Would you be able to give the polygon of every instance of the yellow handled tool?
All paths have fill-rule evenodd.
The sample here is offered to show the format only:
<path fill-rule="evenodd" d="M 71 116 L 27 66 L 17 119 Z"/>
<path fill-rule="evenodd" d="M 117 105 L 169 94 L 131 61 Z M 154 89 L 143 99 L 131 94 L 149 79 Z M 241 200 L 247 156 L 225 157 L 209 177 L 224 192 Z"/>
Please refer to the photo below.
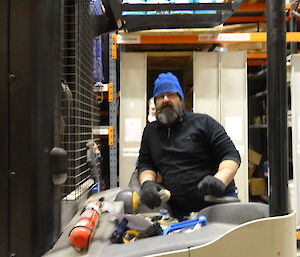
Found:
<path fill-rule="evenodd" d="M 124 209 L 125 213 L 129 214 L 136 213 L 134 212 L 138 209 L 140 198 L 139 200 L 139 196 L 137 192 L 130 188 L 126 188 L 128 189 L 121 190 L 117 195 L 115 199 L 117 201 L 123 201 L 124 203 Z M 159 194 L 162 201 L 169 200 L 171 196 L 171 192 L 165 189 L 161 189 L 158 193 Z"/>

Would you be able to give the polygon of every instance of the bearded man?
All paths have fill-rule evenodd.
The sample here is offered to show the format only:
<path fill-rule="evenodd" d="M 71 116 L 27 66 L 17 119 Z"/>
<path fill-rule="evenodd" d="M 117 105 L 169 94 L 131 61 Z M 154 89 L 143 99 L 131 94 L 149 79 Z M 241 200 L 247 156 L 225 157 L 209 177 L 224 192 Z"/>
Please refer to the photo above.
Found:
<path fill-rule="evenodd" d="M 160 74 L 154 83 L 154 88 L 153 95 L 156 107 L 156 121 L 148 124 L 144 130 L 139 154 L 138 165 L 139 180 L 141 185 L 141 200 L 150 208 L 158 207 L 161 201 L 158 191 L 163 187 L 171 191 L 170 205 L 174 216 L 180 220 L 191 212 L 200 210 L 211 204 L 203 200 L 205 195 L 221 196 L 228 195 L 237 197 L 236 188 L 233 179 L 237 171 L 241 161 L 240 156 L 233 143 L 221 125 L 211 117 L 205 114 L 197 114 L 185 111 L 184 102 L 184 95 L 182 89 L 176 76 L 170 72 Z M 162 185 L 156 183 L 157 174 L 162 175 Z"/>

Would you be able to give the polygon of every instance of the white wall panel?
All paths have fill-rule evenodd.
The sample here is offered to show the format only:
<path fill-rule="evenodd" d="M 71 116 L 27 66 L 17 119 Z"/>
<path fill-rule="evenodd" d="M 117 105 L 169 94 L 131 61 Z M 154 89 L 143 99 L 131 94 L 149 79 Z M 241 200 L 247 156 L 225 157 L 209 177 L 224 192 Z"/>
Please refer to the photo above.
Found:
<path fill-rule="evenodd" d="M 194 52 L 194 112 L 203 113 L 208 114 L 220 122 L 225 128 L 227 132 L 232 139 L 240 153 L 242 162 L 237 174 L 235 180 L 239 193 L 239 198 L 244 202 L 248 201 L 248 158 L 247 154 L 248 146 L 248 138 L 247 134 L 248 126 L 247 101 L 247 81 L 246 56 L 246 52 L 231 52 L 221 53 L 211 52 L 207 53 L 201 52 Z"/>
<path fill-rule="evenodd" d="M 292 201 L 292 205 L 296 210 L 296 217 L 297 215 L 296 221 L 297 227 L 300 227 L 300 179 L 299 170 L 300 172 L 300 100 L 299 102 L 300 96 L 300 89 L 299 85 L 300 77 L 300 55 L 292 55 L 292 60 L 291 83 L 291 93 L 292 115 L 292 145 L 293 167 L 293 188 L 294 192 L 292 192 L 293 197 Z"/>
<path fill-rule="evenodd" d="M 220 88 L 221 104 L 220 109 L 221 113 L 221 117 L 220 121 L 240 152 L 241 158 L 241 164 L 239 170 L 236 175 L 235 180 L 239 193 L 239 198 L 244 201 L 248 200 L 248 140 L 248 134 L 247 91 L 247 59 L 246 52 L 228 52 L 224 53 L 220 53 Z"/>
<path fill-rule="evenodd" d="M 147 58 L 146 53 L 121 53 L 120 74 L 120 141 L 119 162 L 120 160 L 119 169 L 119 178 L 120 186 L 127 186 L 131 175 L 135 168 L 136 161 L 138 157 L 138 153 L 140 146 L 141 138 L 143 130 L 146 124 L 146 94 L 147 92 L 146 88 L 147 82 Z"/>
<path fill-rule="evenodd" d="M 194 52 L 194 65 L 193 70 L 194 75 L 194 88 L 193 111 L 197 113 L 204 113 L 208 114 L 217 120 L 221 119 L 219 110 L 220 106 L 219 95 L 219 58 L 218 53 L 211 52 L 207 53 L 203 52 Z"/>

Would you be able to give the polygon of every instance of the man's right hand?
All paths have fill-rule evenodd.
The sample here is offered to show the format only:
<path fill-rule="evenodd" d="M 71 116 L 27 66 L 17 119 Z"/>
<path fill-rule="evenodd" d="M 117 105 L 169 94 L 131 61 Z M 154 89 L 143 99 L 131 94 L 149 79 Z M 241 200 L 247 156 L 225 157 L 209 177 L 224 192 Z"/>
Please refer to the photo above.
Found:
<path fill-rule="evenodd" d="M 161 199 L 159 194 L 158 193 L 159 190 L 162 189 L 162 186 L 152 181 L 148 180 L 142 184 L 141 190 L 142 192 L 141 197 L 141 201 L 145 204 L 150 208 L 153 209 L 154 207 L 158 207 L 161 203 Z"/>

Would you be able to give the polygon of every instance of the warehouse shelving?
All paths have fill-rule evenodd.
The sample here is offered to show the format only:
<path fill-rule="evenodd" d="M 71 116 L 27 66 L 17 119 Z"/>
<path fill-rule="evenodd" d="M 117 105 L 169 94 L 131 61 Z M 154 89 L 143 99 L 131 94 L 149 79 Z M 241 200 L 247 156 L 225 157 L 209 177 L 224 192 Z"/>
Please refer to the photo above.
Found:
<path fill-rule="evenodd" d="M 122 15 L 123 25 L 124 30 L 112 35 L 111 40 L 111 56 L 110 65 L 114 65 L 117 70 L 116 62 L 118 47 L 133 45 L 138 47 L 142 45 L 146 46 L 157 45 L 192 45 L 230 43 L 267 43 L 267 32 L 235 33 L 222 33 L 222 26 L 215 26 L 222 24 L 250 22 L 252 18 L 254 22 L 265 21 L 266 3 L 252 4 L 244 4 L 238 1 L 214 4 L 122 4 L 121 8 L 123 12 L 144 12 L 144 15 Z M 248 66 L 258 66 L 265 65 L 266 61 L 266 52 L 250 52 L 247 54 Z M 203 15 L 190 14 L 172 15 L 171 11 L 193 11 L 197 9 L 206 10 L 216 10 L 216 15 L 207 14 Z M 286 34 L 287 42 L 300 42 L 300 32 L 289 32 Z M 111 180 L 117 182 L 118 173 L 116 164 L 111 167 Z M 220 22 L 217 17 L 222 12 L 227 14 L 226 18 Z M 206 17 L 210 24 L 201 24 L 203 21 L 201 17 Z M 116 155 L 116 148 L 111 149 L 111 157 Z M 197 19 L 198 24 L 191 23 L 192 17 Z M 291 6 L 287 4 L 287 14 L 290 14 Z M 172 22 L 175 23 L 180 25 L 174 26 L 175 30 L 168 29 L 173 27 Z M 140 32 L 134 32 L 141 29 L 147 29 Z M 115 111 L 111 111 L 111 115 L 116 115 Z M 265 123 L 259 127 L 266 128 Z M 287 21 L 291 16 L 287 15 Z M 116 182 L 114 182 L 110 185 L 116 185 Z M 189 28 L 184 30 L 179 28 Z M 147 30 L 153 28 L 157 30 Z M 154 11 L 158 14 L 153 15 Z M 162 28 L 168 28 L 166 31 Z M 231 12 L 227 12 L 231 8 Z M 152 16 L 148 14 L 152 12 Z M 258 125 L 250 125 L 253 127 Z M 149 25 L 146 28 L 145 24 Z M 165 14 L 162 14 L 163 10 Z"/>

